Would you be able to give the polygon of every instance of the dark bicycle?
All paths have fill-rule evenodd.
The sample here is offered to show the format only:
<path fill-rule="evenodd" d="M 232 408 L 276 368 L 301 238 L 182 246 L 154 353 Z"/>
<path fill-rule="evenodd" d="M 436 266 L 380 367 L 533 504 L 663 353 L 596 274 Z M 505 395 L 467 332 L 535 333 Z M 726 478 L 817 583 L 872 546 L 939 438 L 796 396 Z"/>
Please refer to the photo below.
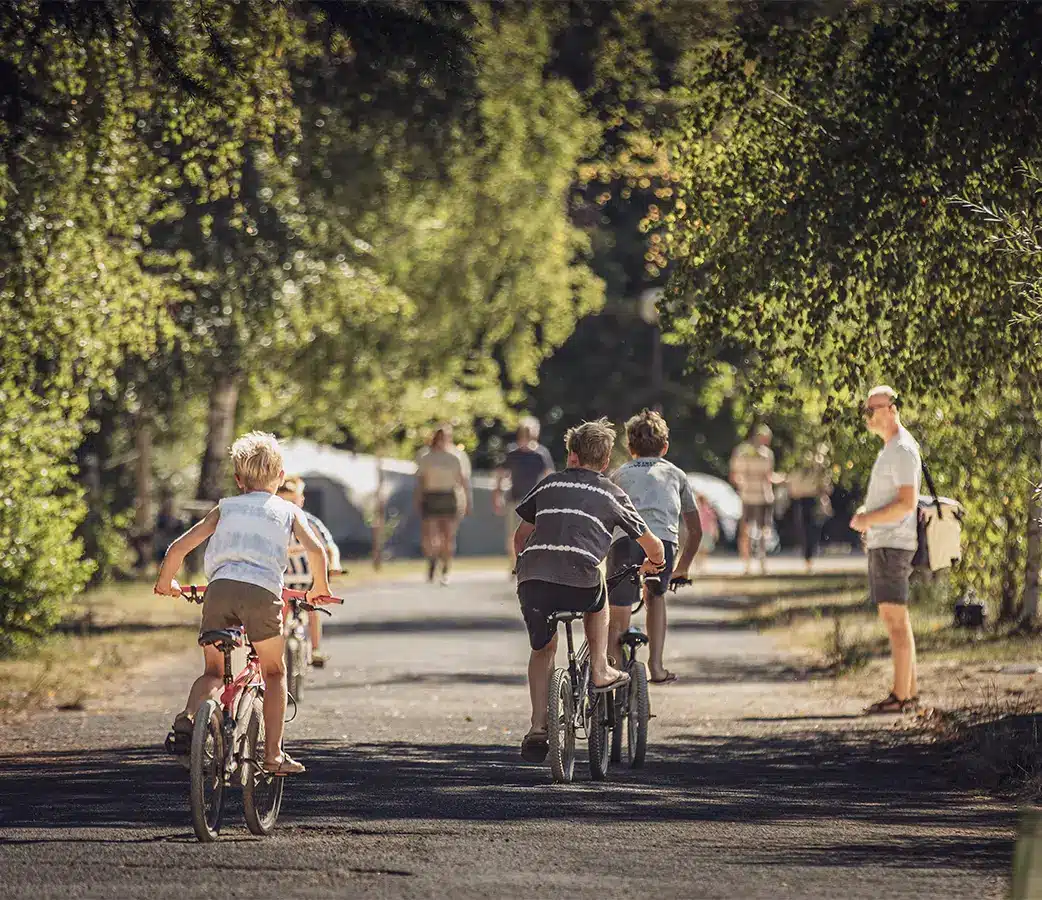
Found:
<path fill-rule="evenodd" d="M 622 761 L 623 736 L 626 738 L 626 759 L 630 768 L 637 769 L 643 766 L 646 756 L 649 722 L 652 717 L 648 685 L 648 675 L 646 665 L 637 656 L 638 650 L 649 643 L 649 637 L 639 628 L 631 625 L 621 637 L 622 651 L 621 669 L 630 675 L 630 683 L 615 692 L 615 720 L 612 738 L 611 763 L 618 763 Z M 643 574 L 638 572 L 635 580 L 639 589 L 639 599 L 632 609 L 632 615 L 638 612 L 644 607 Z M 692 583 L 689 578 L 678 576 L 671 580 L 669 589 L 675 592 L 678 587 Z"/>
<path fill-rule="evenodd" d="M 553 626 L 563 622 L 566 631 L 568 668 L 555 668 L 551 679 L 548 702 L 548 738 L 550 763 L 554 780 L 559 783 L 569 783 L 573 780 L 575 764 L 575 745 L 577 736 L 588 741 L 590 774 L 593 780 L 603 780 L 608 773 L 612 733 L 615 727 L 615 704 L 611 692 L 595 692 L 591 679 L 588 642 L 584 641 L 576 654 L 571 623 L 583 616 L 584 612 L 559 612 L 549 617 Z M 609 592 L 627 578 L 637 578 L 641 565 L 631 565 L 607 578 L 607 588 Z"/>

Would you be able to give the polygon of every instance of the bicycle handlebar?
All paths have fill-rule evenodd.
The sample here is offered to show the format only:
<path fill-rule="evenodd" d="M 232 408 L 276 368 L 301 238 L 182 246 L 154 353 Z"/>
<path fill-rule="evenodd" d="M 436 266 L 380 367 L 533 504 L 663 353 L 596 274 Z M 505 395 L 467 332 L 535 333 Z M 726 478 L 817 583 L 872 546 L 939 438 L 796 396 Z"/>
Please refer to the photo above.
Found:
<path fill-rule="evenodd" d="M 281 595 L 283 600 L 295 600 L 308 607 L 313 609 L 319 605 L 345 604 L 344 598 L 327 595 L 315 597 L 310 600 L 305 599 L 307 592 L 303 590 L 284 588 Z M 181 585 L 179 589 L 183 597 L 190 602 L 203 603 L 206 585 Z"/>

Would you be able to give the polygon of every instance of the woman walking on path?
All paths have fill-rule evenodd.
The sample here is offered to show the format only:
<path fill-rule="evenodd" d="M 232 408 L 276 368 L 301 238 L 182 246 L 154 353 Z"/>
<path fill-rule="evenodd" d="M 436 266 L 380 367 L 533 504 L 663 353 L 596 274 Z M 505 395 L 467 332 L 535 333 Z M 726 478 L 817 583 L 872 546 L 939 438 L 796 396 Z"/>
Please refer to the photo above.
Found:
<path fill-rule="evenodd" d="M 812 572 L 814 559 L 818 549 L 822 524 L 831 514 L 831 495 L 833 487 L 829 469 L 829 446 L 823 443 L 805 454 L 800 466 L 787 477 L 790 498 L 793 504 L 800 535 L 807 573 Z"/>
<path fill-rule="evenodd" d="M 471 510 L 472 497 L 469 462 L 452 443 L 452 427 L 444 424 L 434 432 L 428 449 L 421 454 L 418 461 L 415 501 L 421 520 L 423 554 L 428 561 L 428 581 L 433 581 L 439 559 L 442 565 L 441 584 L 447 584 L 461 515 L 468 515 Z"/>

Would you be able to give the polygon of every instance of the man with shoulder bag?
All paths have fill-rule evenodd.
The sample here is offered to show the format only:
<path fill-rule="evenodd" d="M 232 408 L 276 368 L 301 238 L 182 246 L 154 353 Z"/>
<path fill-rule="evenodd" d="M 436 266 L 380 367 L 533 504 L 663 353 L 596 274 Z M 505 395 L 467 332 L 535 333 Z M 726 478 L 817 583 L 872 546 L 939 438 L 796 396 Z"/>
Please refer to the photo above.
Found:
<path fill-rule="evenodd" d="M 888 631 L 894 668 L 893 687 L 889 695 L 868 708 L 866 714 L 891 714 L 914 710 L 918 704 L 915 642 L 908 611 L 909 587 L 913 561 L 918 545 L 918 500 L 920 491 L 922 464 L 919 445 L 901 423 L 894 388 L 879 385 L 870 391 L 862 411 L 868 430 L 883 440 L 884 444 L 876 459 L 870 476 L 865 503 L 851 521 L 851 528 L 865 535 L 868 555 L 868 574 L 870 597 Z"/>

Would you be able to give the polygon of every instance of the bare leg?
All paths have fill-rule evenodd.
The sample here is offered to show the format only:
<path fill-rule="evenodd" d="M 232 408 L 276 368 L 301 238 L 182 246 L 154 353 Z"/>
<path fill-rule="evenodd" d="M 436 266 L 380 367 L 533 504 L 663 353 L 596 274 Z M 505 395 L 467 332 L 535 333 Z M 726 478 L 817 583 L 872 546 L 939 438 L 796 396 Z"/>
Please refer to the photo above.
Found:
<path fill-rule="evenodd" d="M 444 576 L 448 574 L 455 550 L 456 537 L 459 521 L 456 517 L 446 517 L 438 521 L 440 545 L 440 558 L 442 563 Z"/>
<path fill-rule="evenodd" d="M 917 695 L 916 652 L 914 638 L 907 606 L 893 603 L 879 603 L 880 616 L 887 628 L 890 640 L 894 667 L 894 678 L 893 693 L 901 701 Z"/>
<path fill-rule="evenodd" d="M 665 595 L 655 595 L 645 588 L 645 595 L 647 611 L 646 619 L 649 639 L 649 667 L 651 678 L 656 681 L 665 678 L 666 672 L 663 660 L 667 623 L 666 599 Z"/>
<path fill-rule="evenodd" d="M 531 731 L 543 732 L 547 730 L 548 694 L 558 642 L 556 633 L 548 645 L 540 650 L 532 650 L 528 670 L 528 678 L 532 710 Z"/>
<path fill-rule="evenodd" d="M 592 612 L 584 614 L 584 633 L 589 646 L 590 654 L 591 678 L 594 685 L 598 687 L 606 685 L 616 680 L 622 674 L 617 668 L 607 665 L 607 647 L 610 615 L 606 601 L 604 605 L 598 612 Z"/>
<path fill-rule="evenodd" d="M 263 708 L 265 728 L 265 762 L 268 767 L 276 767 L 281 759 L 287 698 L 287 688 L 284 657 L 284 639 L 280 636 L 255 643 L 254 648 L 257 653 L 265 685 Z"/>
<path fill-rule="evenodd" d="M 184 712 L 190 717 L 194 717 L 200 706 L 206 699 L 216 698 L 219 691 L 223 686 L 223 653 L 213 645 L 203 646 L 204 658 L 204 673 L 196 679 L 191 688 Z"/>
<path fill-rule="evenodd" d="M 621 637 L 630 626 L 631 618 L 631 606 L 610 606 L 609 623 L 608 654 L 613 657 L 617 664 L 622 664 L 622 654 Z"/>
<path fill-rule="evenodd" d="M 745 574 L 749 573 L 751 565 L 751 554 L 749 528 L 749 523 L 743 519 L 738 526 L 738 545 L 740 557 L 743 563 Z"/>

